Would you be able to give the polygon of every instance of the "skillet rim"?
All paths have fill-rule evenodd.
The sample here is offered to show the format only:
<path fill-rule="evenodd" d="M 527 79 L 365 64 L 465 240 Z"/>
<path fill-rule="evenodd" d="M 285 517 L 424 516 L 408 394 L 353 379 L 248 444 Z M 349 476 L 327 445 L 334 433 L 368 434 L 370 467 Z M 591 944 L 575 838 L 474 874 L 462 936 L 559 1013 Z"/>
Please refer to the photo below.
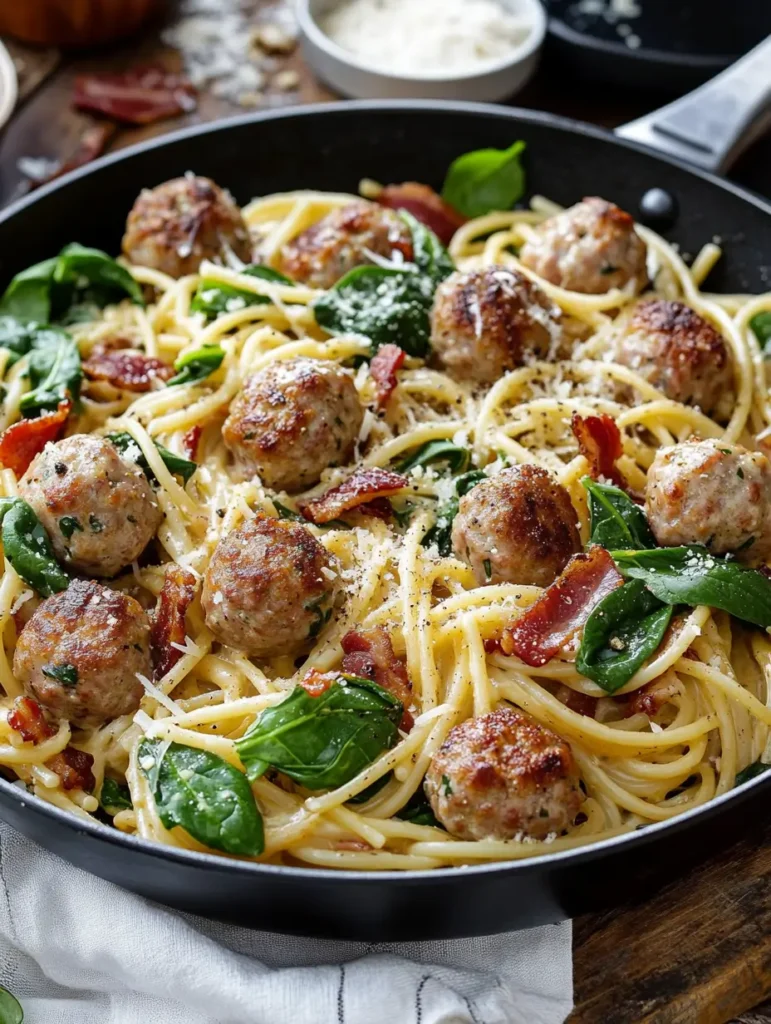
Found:
<path fill-rule="evenodd" d="M 771 772 L 674 817 L 635 830 L 572 849 L 522 859 L 422 870 L 392 871 L 354 871 L 345 869 L 267 864 L 168 846 L 125 833 L 95 821 L 86 821 L 21 789 L 18 785 L 0 777 L 0 793 L 18 803 L 22 812 L 31 804 L 33 810 L 81 835 L 181 865 L 232 872 L 247 878 L 256 875 L 297 877 L 309 881 L 329 881 L 336 879 L 362 886 L 382 881 L 397 881 L 407 885 L 433 885 L 448 877 L 462 878 L 494 873 L 528 875 L 549 868 L 573 867 L 618 854 L 631 845 L 637 850 L 656 842 L 661 832 L 672 835 L 688 830 L 692 821 L 719 817 L 725 804 L 742 804 L 764 787 L 771 791 Z M 350 112 L 435 112 L 467 114 L 542 125 L 572 134 L 586 136 L 646 155 L 703 180 L 771 216 L 771 202 L 748 189 L 615 134 L 602 127 L 544 112 L 472 102 L 429 100 L 364 100 L 301 105 L 284 109 L 254 112 L 218 121 L 194 125 L 118 150 L 71 172 L 17 200 L 0 213 L 0 224 L 6 223 L 38 201 L 67 187 L 76 180 L 98 174 L 102 169 L 123 160 L 186 139 L 267 121 Z"/>

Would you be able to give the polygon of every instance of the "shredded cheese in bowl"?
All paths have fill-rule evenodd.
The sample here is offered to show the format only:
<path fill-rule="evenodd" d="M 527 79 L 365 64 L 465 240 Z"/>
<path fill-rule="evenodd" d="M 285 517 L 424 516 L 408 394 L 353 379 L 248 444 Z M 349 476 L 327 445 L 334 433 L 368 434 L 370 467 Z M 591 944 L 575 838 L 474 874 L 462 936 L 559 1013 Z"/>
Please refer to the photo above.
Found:
<path fill-rule="evenodd" d="M 464 74 L 505 59 L 522 46 L 533 30 L 533 21 L 516 3 L 503 4 L 497 0 L 343 0 L 318 21 L 322 31 L 334 42 L 361 60 L 385 71 L 417 77 L 440 72 Z"/>

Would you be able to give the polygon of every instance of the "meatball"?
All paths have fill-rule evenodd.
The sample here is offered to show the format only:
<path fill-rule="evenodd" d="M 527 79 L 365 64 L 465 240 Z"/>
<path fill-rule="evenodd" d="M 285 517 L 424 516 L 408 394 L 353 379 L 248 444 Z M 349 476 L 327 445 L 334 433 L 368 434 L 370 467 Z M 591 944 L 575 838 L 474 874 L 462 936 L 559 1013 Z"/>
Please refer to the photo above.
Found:
<path fill-rule="evenodd" d="M 720 334 L 705 320 L 689 307 L 680 302 L 657 299 L 639 303 L 617 337 L 615 345 L 615 361 L 631 368 L 673 400 L 700 407 L 707 415 L 719 411 L 721 418 L 728 418 L 734 402 L 734 385 L 732 364 L 728 348 Z"/>
<path fill-rule="evenodd" d="M 351 375 L 335 363 L 307 358 L 297 358 L 286 361 L 277 360 L 259 373 L 247 379 L 242 390 L 232 402 L 222 430 L 223 440 L 234 456 L 239 470 L 245 478 L 257 474 L 268 487 L 290 491 L 302 490 L 318 482 L 324 469 L 346 463 L 350 458 L 363 421 L 363 412 Z"/>
<path fill-rule="evenodd" d="M 219 542 L 205 574 L 202 595 L 202 604 L 207 625 L 221 642 L 244 651 L 251 656 L 266 658 L 282 654 L 295 655 L 307 649 L 329 620 L 340 585 L 327 551 L 302 524 L 259 516 L 245 522 Z"/>
<path fill-rule="evenodd" d="M 176 278 L 196 273 L 203 259 L 220 262 L 232 253 L 242 262 L 251 260 L 251 244 L 248 230 L 240 211 L 228 193 L 209 179 L 188 174 L 140 193 L 128 217 L 122 244 L 123 253 L 131 263 L 150 267 Z"/>
<path fill-rule="evenodd" d="M 566 289 L 591 294 L 605 293 L 614 288 L 622 288 L 631 281 L 638 290 L 647 280 L 645 244 L 635 231 L 633 218 L 614 204 L 597 197 L 590 197 L 549 219 L 540 226 L 537 239 L 526 243 L 520 251 L 520 261 L 541 277 Z"/>
<path fill-rule="evenodd" d="M 576 767 L 568 742 L 515 708 L 506 707 L 473 719 L 469 719 L 454 727 L 441 747 L 433 757 L 424 781 L 424 788 L 435 815 L 450 833 L 464 840 L 510 840 L 521 834 L 538 839 L 563 831 L 574 821 L 583 801 Z"/>
<path fill-rule="evenodd" d="M 370 254 L 390 259 L 395 256 L 411 262 L 413 251 L 411 234 L 406 224 L 395 212 L 364 200 L 357 200 L 328 214 L 285 245 L 281 252 L 281 270 L 292 279 L 320 289 L 329 289 L 345 274 L 355 267 L 373 263 Z"/>
<path fill-rule="evenodd" d="M 508 582 L 546 587 L 557 577 L 573 554 L 582 549 L 575 514 L 568 492 L 544 469 L 531 465 L 520 465 L 505 470 L 474 487 L 460 499 L 458 513 L 453 521 L 452 544 L 456 556 L 470 563 L 479 584 Z"/>
<path fill-rule="evenodd" d="M 754 562 L 766 559 L 771 553 L 771 465 L 765 455 L 716 439 L 686 441 L 659 451 L 648 471 L 646 495 L 646 513 L 656 541 L 662 546 L 703 545 L 716 554 L 734 553 L 741 561 Z"/>
<path fill-rule="evenodd" d="M 112 577 L 138 557 L 156 533 L 163 516 L 146 477 L 141 468 L 121 456 L 109 440 L 91 435 L 75 435 L 48 445 L 34 459 L 19 483 L 20 496 L 32 507 L 51 539 L 57 558 L 69 567 L 92 576 Z"/>
<path fill-rule="evenodd" d="M 117 717 L 135 712 L 145 691 L 137 674 L 149 677 L 152 671 L 149 640 L 150 624 L 140 604 L 131 597 L 92 581 L 74 580 L 67 590 L 47 598 L 37 609 L 19 636 L 13 660 L 13 673 L 29 693 L 57 718 L 65 718 L 79 726 L 98 726 Z"/>
<path fill-rule="evenodd" d="M 560 312 L 543 291 L 518 271 L 499 266 L 492 266 L 480 269 L 453 273 L 436 289 L 431 316 L 431 345 L 438 358 L 455 377 L 491 384 L 508 371 L 522 365 L 528 356 L 545 357 L 555 352 L 560 340 Z"/>

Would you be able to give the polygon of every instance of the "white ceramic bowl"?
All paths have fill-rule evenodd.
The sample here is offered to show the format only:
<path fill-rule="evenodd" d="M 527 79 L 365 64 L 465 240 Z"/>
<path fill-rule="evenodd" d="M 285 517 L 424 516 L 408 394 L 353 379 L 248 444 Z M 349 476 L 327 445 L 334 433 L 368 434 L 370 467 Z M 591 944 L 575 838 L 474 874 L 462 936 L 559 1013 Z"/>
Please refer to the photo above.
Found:
<path fill-rule="evenodd" d="M 13 62 L 5 46 L 0 41 L 0 128 L 4 125 L 10 117 L 14 109 L 17 97 L 17 76 Z"/>
<path fill-rule="evenodd" d="M 296 0 L 297 16 L 305 59 L 321 79 L 341 94 L 355 98 L 406 98 L 457 99 L 473 101 L 498 101 L 512 96 L 524 86 L 536 69 L 546 29 L 546 16 L 539 0 L 498 0 L 502 5 L 527 14 L 532 22 L 532 29 L 521 45 L 504 59 L 482 66 L 478 70 L 456 75 L 438 72 L 412 77 L 385 71 L 361 60 L 354 54 L 333 42 L 320 28 L 318 20 L 335 7 L 340 0 Z"/>

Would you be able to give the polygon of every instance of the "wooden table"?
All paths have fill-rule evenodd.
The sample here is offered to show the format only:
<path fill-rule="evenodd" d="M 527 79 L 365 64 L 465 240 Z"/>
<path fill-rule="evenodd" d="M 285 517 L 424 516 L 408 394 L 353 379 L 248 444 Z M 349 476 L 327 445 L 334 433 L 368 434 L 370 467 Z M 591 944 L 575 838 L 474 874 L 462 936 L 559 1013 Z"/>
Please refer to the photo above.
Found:
<path fill-rule="evenodd" d="M 640 905 L 630 904 L 609 912 L 582 917 L 575 922 L 574 969 L 576 1007 L 570 1018 L 571 1024 L 762 1024 L 771 1024 L 771 1002 L 764 1008 L 758 1005 L 771 998 L 771 824 L 762 823 L 724 853 Z M 162 64 L 172 70 L 180 67 L 179 55 L 161 45 L 157 26 L 142 39 L 100 55 L 65 58 L 54 51 L 37 52 L 10 43 L 12 51 L 22 65 L 21 90 L 24 101 L 0 142 L 0 204 L 24 192 L 24 180 L 15 163 L 22 156 L 68 157 L 91 119 L 70 109 L 70 96 L 75 73 L 92 70 L 118 70 L 141 63 Z M 649 96 L 628 96 L 607 88 L 583 88 L 561 78 L 559 67 L 546 66 L 517 101 L 519 105 L 548 110 L 612 127 L 656 105 Z M 335 98 L 313 79 L 297 51 L 279 59 L 263 96 L 268 106 Z M 188 124 L 243 112 L 239 107 L 204 92 L 196 112 L 147 127 L 117 130 L 110 148 L 115 149 Z M 771 137 L 766 137 L 744 157 L 732 176 L 759 191 L 771 192 Z M 287 68 L 298 72 L 298 88 L 284 92 L 273 85 L 277 71 Z M 270 20 L 273 4 L 253 0 L 257 15 Z"/>

